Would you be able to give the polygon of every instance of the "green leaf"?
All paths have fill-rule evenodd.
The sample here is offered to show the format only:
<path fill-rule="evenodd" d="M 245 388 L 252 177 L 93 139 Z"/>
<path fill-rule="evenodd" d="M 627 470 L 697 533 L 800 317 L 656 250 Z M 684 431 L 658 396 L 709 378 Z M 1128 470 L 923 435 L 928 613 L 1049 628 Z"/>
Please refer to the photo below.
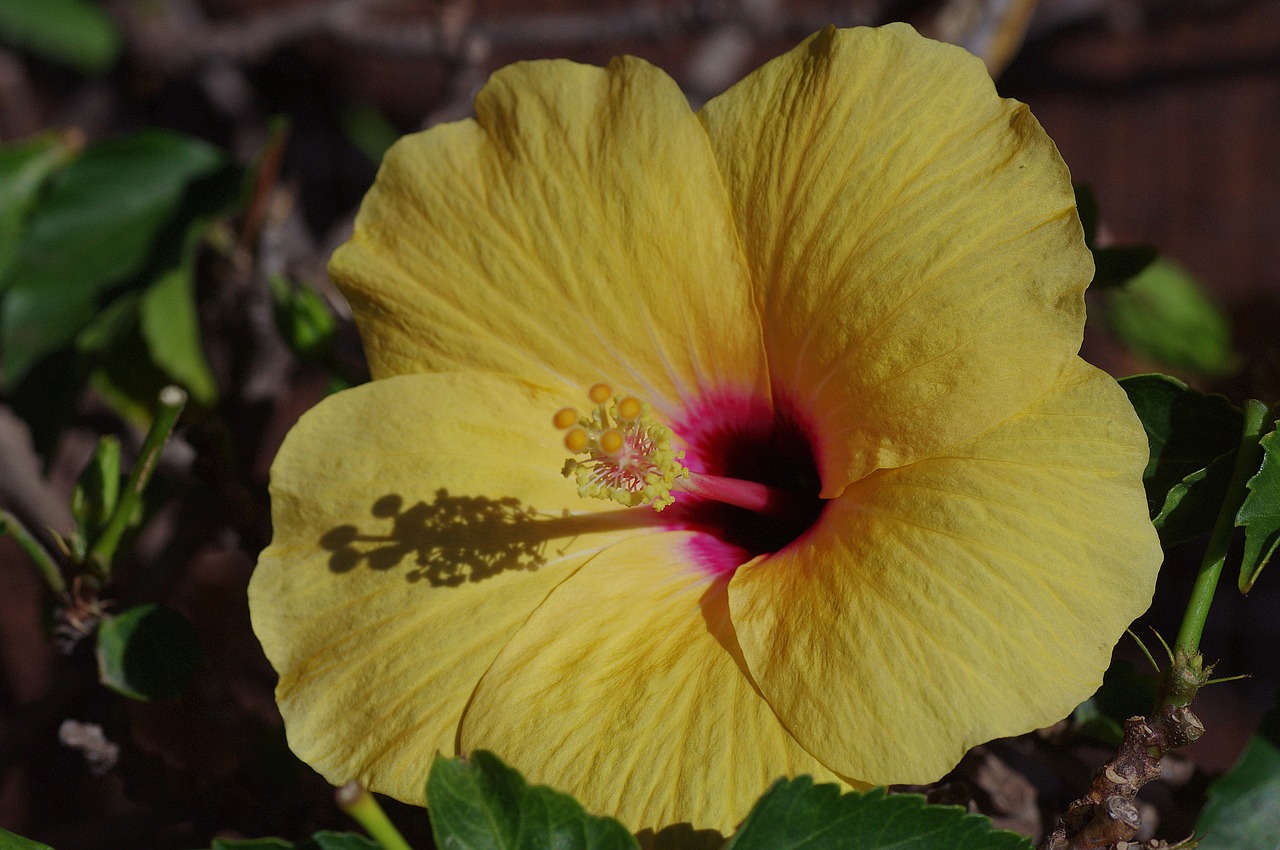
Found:
<path fill-rule="evenodd" d="M 362 102 L 353 102 L 344 106 L 340 117 L 343 131 L 348 140 L 366 156 L 372 163 L 379 163 L 388 149 L 402 134 L 380 111 L 370 104 Z"/>
<path fill-rule="evenodd" d="M 49 178 L 78 155 L 82 145 L 75 134 L 61 134 L 50 131 L 21 142 L 0 148 L 0 279 L 14 258 L 29 214 Z"/>
<path fill-rule="evenodd" d="M 1152 247 L 1126 245 L 1101 248 L 1097 246 L 1097 232 L 1099 224 L 1099 212 L 1096 196 L 1087 184 L 1076 184 L 1075 189 L 1077 209 L 1082 225 L 1086 244 L 1093 256 L 1095 267 L 1094 279 L 1089 286 L 1094 290 L 1116 287 L 1127 283 L 1147 268 L 1157 258 L 1157 251 Z"/>
<path fill-rule="evenodd" d="M 380 850 L 380 845 L 365 836 L 355 833 L 343 833 L 328 831 L 322 831 L 314 834 L 311 838 L 296 844 L 277 838 L 242 839 L 238 840 L 226 839 L 214 839 L 210 850 Z"/>
<path fill-rule="evenodd" d="M 1209 465 L 1187 476 L 1169 490 L 1161 510 L 1153 519 L 1163 547 L 1168 548 L 1210 532 L 1227 497 L 1234 468 L 1237 451 L 1232 451 L 1214 459 Z"/>
<path fill-rule="evenodd" d="M 1125 245 L 1092 249 L 1095 266 L 1094 278 L 1090 286 L 1095 289 L 1108 289 L 1123 286 L 1140 275 L 1157 260 L 1158 253 L 1154 247 L 1137 245 Z"/>
<path fill-rule="evenodd" d="M 1208 788 L 1207 799 L 1196 826 L 1196 832 L 1205 834 L 1198 846 L 1200 850 L 1276 850 L 1280 845 L 1280 782 L 1280 706 L 1272 708 L 1264 717 L 1258 731 L 1246 747 L 1239 761 L 1232 770 L 1215 780 Z"/>
<path fill-rule="evenodd" d="M 1086 244 L 1091 250 L 1095 247 L 1100 215 L 1096 195 L 1088 184 L 1074 184 L 1075 199 L 1078 215 L 1081 221 Z"/>
<path fill-rule="evenodd" d="M 333 315 L 324 299 L 314 290 L 305 286 L 295 286 L 282 276 L 275 275 L 268 280 L 273 299 L 273 310 L 276 326 L 287 345 L 302 359 L 316 363 L 325 363 L 331 354 L 336 324 Z"/>
<path fill-rule="evenodd" d="M 309 850 L 313 847 L 317 850 L 380 850 L 380 844 L 362 835 L 354 833 L 342 833 L 325 831 L 314 834 L 311 839 L 299 846 L 299 850 Z"/>
<path fill-rule="evenodd" d="M 102 73 L 114 64 L 120 51 L 121 39 L 114 21 L 99 5 L 81 0 L 0 0 L 0 38 L 40 56 L 90 74 Z"/>
<path fill-rule="evenodd" d="M 194 251 L 191 260 L 166 272 L 147 289 L 140 303 L 140 329 L 154 363 L 174 381 L 187 389 L 193 399 L 206 407 L 212 407 L 217 401 L 217 385 L 201 347 L 195 288 Z"/>
<path fill-rule="evenodd" d="M 159 388 L 172 381 L 151 359 L 147 341 L 143 338 L 140 327 L 140 306 L 144 292 L 133 291 L 121 296 L 105 308 L 76 338 L 76 350 L 87 358 L 92 365 L 88 375 L 88 385 L 125 419 L 143 429 L 149 427 L 152 417 L 152 410 Z"/>
<path fill-rule="evenodd" d="M 1222 501 L 1231 473 L 1243 425 L 1242 412 L 1221 396 L 1204 394 L 1190 388 L 1183 382 L 1165 375 L 1149 374 L 1124 378 L 1119 381 L 1143 424 L 1150 445 L 1150 459 L 1143 476 L 1150 513 L 1166 546 L 1211 530 Z"/>
<path fill-rule="evenodd" d="M 922 796 L 910 794 L 886 795 L 883 789 L 841 794 L 838 785 L 815 785 L 808 776 L 794 778 L 779 780 L 755 805 L 738 832 L 730 841 L 725 850 L 891 850 L 1032 850 L 1031 840 L 1011 832 L 994 830 L 989 819 L 979 815 L 969 815 L 961 807 L 928 805 Z"/>
<path fill-rule="evenodd" d="M 544 786 L 528 786 L 522 776 L 487 751 L 477 751 L 467 760 L 436 756 L 427 781 L 427 803 L 437 846 L 451 850 L 534 850 L 553 847 L 559 850 L 636 850 L 638 843 L 622 824 L 612 819 L 590 815 L 571 797 Z"/>
<path fill-rule="evenodd" d="M 205 657 L 199 638 L 189 621 L 175 610 L 154 604 L 143 604 L 103 620 L 97 635 L 97 651 L 100 681 L 115 691 L 138 700 L 171 699 L 181 695 L 189 686 Z"/>
<path fill-rule="evenodd" d="M 1278 430 L 1273 430 L 1259 440 L 1264 453 L 1260 469 L 1247 483 L 1248 493 L 1236 516 L 1236 525 L 1245 528 L 1245 545 L 1238 587 L 1243 594 L 1249 591 L 1280 545 L 1280 436 Z"/>
<path fill-rule="evenodd" d="M 1118 336 L 1132 349 L 1167 367 L 1186 370 L 1206 375 L 1225 375 L 1235 370 L 1239 359 L 1232 345 L 1230 322 L 1225 310 L 1213 300 L 1199 281 L 1187 271 L 1172 261 L 1163 258 L 1156 261 L 1125 287 L 1106 291 L 1103 303 L 1105 315 Z"/>
<path fill-rule="evenodd" d="M 111 288 L 139 272 L 151 256 L 157 236 L 178 207 L 189 184 L 222 166 L 223 154 L 204 142 L 169 132 L 153 130 L 94 146 L 54 178 L 47 193 L 32 211 L 16 256 L 0 280 L 3 301 L 0 319 L 0 351 L 4 352 L 2 380 L 11 386 L 21 380 L 40 359 L 67 346 L 98 312 L 100 300 Z"/>
<path fill-rule="evenodd" d="M 85 554 L 114 511 L 118 500 L 121 480 L 119 439 L 112 435 L 105 435 L 100 438 L 93 454 L 78 479 L 72 495 L 71 509 L 77 525 L 77 532 L 74 539 L 76 560 L 83 560 Z"/>
<path fill-rule="evenodd" d="M 50 846 L 45 844 L 34 841 L 15 834 L 0 827 L 0 850 L 54 850 Z"/>

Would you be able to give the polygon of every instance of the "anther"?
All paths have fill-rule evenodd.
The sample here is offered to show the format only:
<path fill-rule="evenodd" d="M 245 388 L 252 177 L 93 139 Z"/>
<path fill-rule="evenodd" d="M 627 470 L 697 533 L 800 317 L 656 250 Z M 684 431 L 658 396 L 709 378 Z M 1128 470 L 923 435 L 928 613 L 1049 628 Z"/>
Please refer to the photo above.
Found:
<path fill-rule="evenodd" d="M 600 449 L 608 455 L 618 455 L 623 449 L 625 442 L 624 435 L 616 429 L 611 429 L 602 433 L 599 439 Z"/>
<path fill-rule="evenodd" d="M 564 439 L 564 445 L 570 452 L 576 454 L 581 452 L 586 448 L 588 441 L 588 436 L 585 430 L 581 428 L 575 428 L 567 433 Z"/>
<path fill-rule="evenodd" d="M 602 404 L 610 399 L 612 392 L 609 386 L 603 383 L 596 383 L 588 390 L 588 396 L 593 403 Z"/>
<path fill-rule="evenodd" d="M 626 420 L 633 420 L 638 418 L 642 412 L 642 406 L 640 401 L 633 397 L 625 397 L 618 402 L 617 409 L 619 418 Z"/>
<path fill-rule="evenodd" d="M 566 407 L 556 412 L 553 418 L 553 423 L 557 429 L 567 429 L 578 423 L 579 415 L 575 408 Z"/>

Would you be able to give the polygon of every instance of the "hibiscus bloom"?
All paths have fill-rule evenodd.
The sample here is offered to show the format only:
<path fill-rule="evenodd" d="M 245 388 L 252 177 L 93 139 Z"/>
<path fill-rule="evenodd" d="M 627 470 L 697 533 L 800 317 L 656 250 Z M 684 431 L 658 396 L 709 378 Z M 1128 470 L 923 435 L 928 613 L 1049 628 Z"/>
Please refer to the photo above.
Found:
<path fill-rule="evenodd" d="M 355 310 L 374 380 L 321 402 L 289 434 L 272 470 L 274 535 L 249 588 L 254 628 L 280 677 L 277 698 L 293 750 L 334 783 L 356 777 L 377 791 L 418 802 L 432 755 L 491 748 L 535 782 L 556 785 L 637 830 L 682 822 L 728 831 L 776 776 L 803 773 L 846 783 L 917 783 L 939 779 L 972 745 L 1057 721 L 1098 685 L 1116 639 L 1149 602 L 1160 557 L 1141 485 L 1148 444 L 1119 386 L 1077 357 L 1091 267 L 1064 162 L 1024 104 L 998 98 L 980 60 L 896 26 L 819 33 L 694 112 L 668 76 L 634 57 L 599 68 L 558 61 L 522 63 L 496 73 L 475 101 L 476 117 L 405 138 L 391 150 L 330 270 Z M 654 463 L 658 510 L 601 499 L 565 459 L 579 448 L 578 467 L 618 475 L 622 451 Z M 667 454 L 635 436 L 648 427 Z"/>

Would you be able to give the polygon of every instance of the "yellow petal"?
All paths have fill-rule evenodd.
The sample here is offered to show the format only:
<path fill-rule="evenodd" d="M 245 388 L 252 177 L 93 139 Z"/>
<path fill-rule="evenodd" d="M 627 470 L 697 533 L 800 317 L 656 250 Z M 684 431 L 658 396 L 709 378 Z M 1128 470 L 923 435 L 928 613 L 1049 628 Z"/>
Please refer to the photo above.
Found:
<path fill-rule="evenodd" d="M 981 61 L 958 48 L 923 39 L 904 23 L 879 29 L 827 30 L 758 70 L 701 110 L 737 210 L 741 236 L 760 294 L 764 333 L 775 391 L 811 414 L 821 439 L 822 495 L 830 497 L 872 469 L 898 466 L 969 439 L 1012 416 L 1047 391 L 1081 344 L 1084 291 L 1093 271 L 1075 209 L 1068 172 L 1053 144 L 1023 104 L 998 98 Z"/>
<path fill-rule="evenodd" d="M 786 550 L 740 568 L 729 586 L 729 602 L 743 654 L 762 692 L 802 745 L 834 770 L 877 784 L 927 782 L 940 778 L 970 747 L 996 737 L 1018 734 L 1057 721 L 1097 688 L 1116 640 L 1149 603 L 1162 553 L 1147 513 L 1140 474 L 1147 460 L 1147 440 L 1122 390 L 1108 377 L 1078 360 L 1049 395 L 1014 418 L 945 455 L 874 474 L 849 487 L 808 534 Z"/>
<path fill-rule="evenodd" d="M 558 583 L 604 545 L 648 529 L 632 527 L 647 514 L 618 511 L 608 503 L 583 500 L 559 471 L 566 453 L 549 419 L 566 398 L 512 379 L 480 374 L 432 374 L 380 380 L 333 396 L 306 414 L 291 431 L 272 468 L 273 543 L 262 553 L 248 592 L 253 628 L 280 677 L 277 698 L 292 749 L 334 784 L 355 778 L 377 791 L 419 804 L 433 753 L 454 751 L 458 721 L 475 685 L 511 634 Z"/>
<path fill-rule="evenodd" d="M 390 150 L 357 218 L 354 237 L 333 258 L 329 268 L 353 306 L 374 376 L 438 370 L 480 369 L 589 386 L 599 380 L 644 397 L 664 413 L 700 388 L 768 395 L 759 327 L 726 193 L 704 131 L 675 83 L 659 70 L 635 58 L 623 58 L 603 69 L 561 61 L 520 63 L 497 72 L 476 99 L 477 120 L 446 125 L 403 139 Z"/>
<path fill-rule="evenodd" d="M 797 745 L 755 690 L 744 669 L 727 611 L 724 578 L 715 581 L 691 566 L 691 532 L 672 532 L 627 540 L 604 551 L 555 590 L 511 640 L 484 677 L 463 720 L 461 738 L 464 752 L 487 747 L 524 772 L 533 782 L 546 783 L 574 794 L 590 810 L 618 817 L 634 831 L 686 822 L 728 833 L 746 814 L 754 801 L 778 776 L 811 773 L 820 781 L 839 781 Z"/>

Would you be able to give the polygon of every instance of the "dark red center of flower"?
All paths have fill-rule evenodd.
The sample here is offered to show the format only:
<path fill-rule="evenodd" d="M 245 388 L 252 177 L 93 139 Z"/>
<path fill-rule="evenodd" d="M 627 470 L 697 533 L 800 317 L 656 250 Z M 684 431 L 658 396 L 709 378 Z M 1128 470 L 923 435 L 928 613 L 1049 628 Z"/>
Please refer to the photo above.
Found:
<path fill-rule="evenodd" d="M 730 396 L 707 399 L 672 427 L 687 448 L 683 464 L 694 472 L 765 484 L 784 496 L 782 510 L 760 513 L 683 492 L 661 516 L 674 527 L 702 532 L 692 541 L 693 557 L 700 567 L 716 575 L 730 572 L 758 555 L 778 552 L 802 536 L 818 521 L 826 502 L 818 497 L 821 486 L 811 426 L 796 414 L 794 406 L 783 403 L 770 404 L 757 399 Z"/>

